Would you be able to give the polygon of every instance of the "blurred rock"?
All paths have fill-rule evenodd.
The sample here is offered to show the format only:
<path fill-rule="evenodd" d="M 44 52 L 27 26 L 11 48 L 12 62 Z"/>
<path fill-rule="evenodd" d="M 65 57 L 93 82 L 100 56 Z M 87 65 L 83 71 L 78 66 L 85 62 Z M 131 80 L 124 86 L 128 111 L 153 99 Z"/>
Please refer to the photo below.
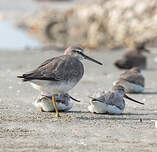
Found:
<path fill-rule="evenodd" d="M 65 47 L 69 46 L 67 45 L 81 44 L 85 47 L 92 48 L 108 47 L 110 48 L 121 47 L 129 44 L 133 42 L 155 42 L 157 38 L 157 0 L 145 0 L 141 1 L 133 0 L 101 0 L 99 1 L 93 2 L 82 5 L 78 5 L 70 9 L 61 11 L 62 10 L 41 10 L 35 14 L 31 16 L 24 17 L 18 26 L 23 28 L 32 34 L 38 39 L 39 39 L 46 45 L 59 45 Z"/>

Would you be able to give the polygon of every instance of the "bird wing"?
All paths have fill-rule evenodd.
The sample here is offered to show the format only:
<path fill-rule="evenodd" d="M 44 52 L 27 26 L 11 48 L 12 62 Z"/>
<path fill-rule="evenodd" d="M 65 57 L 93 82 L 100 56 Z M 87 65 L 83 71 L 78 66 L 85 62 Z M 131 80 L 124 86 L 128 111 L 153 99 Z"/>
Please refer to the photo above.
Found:
<path fill-rule="evenodd" d="M 132 67 L 133 61 L 129 59 L 131 58 L 129 58 L 123 57 L 125 58 L 122 58 L 118 60 L 114 63 L 115 65 L 116 66 L 121 69 L 130 69 Z"/>
<path fill-rule="evenodd" d="M 97 98 L 95 99 L 99 99 L 97 100 L 104 102 L 102 103 L 106 103 L 106 101 L 103 95 L 101 96 L 100 96 Z"/>
<path fill-rule="evenodd" d="M 128 82 L 143 86 L 144 86 L 144 78 L 140 73 L 128 71 L 120 75 L 120 79 L 128 81 Z"/>
<path fill-rule="evenodd" d="M 143 64 L 144 66 L 146 62 L 146 57 L 144 55 L 140 54 L 138 54 L 134 51 L 131 51 L 127 52 L 127 53 L 123 55 L 123 57 L 118 60 L 114 63 L 115 65 L 116 66 L 121 69 L 129 69 L 135 66 L 139 66 Z"/>
<path fill-rule="evenodd" d="M 84 72 L 82 63 L 77 59 L 73 57 L 63 55 L 63 56 L 53 58 L 48 60 L 44 62 L 36 69 L 28 73 L 24 74 L 21 76 L 18 77 L 23 78 L 24 81 L 28 81 L 37 79 L 40 80 L 47 80 L 56 81 L 65 80 L 69 80 L 72 78 L 81 79 Z M 79 69 L 82 68 L 82 70 Z"/>
<path fill-rule="evenodd" d="M 124 57 L 126 60 L 128 62 L 132 64 L 132 66 L 138 66 L 142 64 L 143 62 L 143 65 L 146 61 L 146 57 L 142 54 L 138 53 L 134 51 L 135 52 L 129 53 L 128 51 L 128 53 L 124 55 Z"/>
<path fill-rule="evenodd" d="M 120 109 L 122 109 L 125 105 L 125 101 L 122 99 L 121 98 L 118 94 L 113 93 L 115 92 L 108 91 L 110 92 L 106 93 L 106 103 L 109 105 L 113 105 L 119 108 Z M 123 100 L 123 103 L 120 101 Z"/>
<path fill-rule="evenodd" d="M 56 58 L 56 57 L 49 59 L 43 62 L 38 68 L 39 68 L 48 64 Z"/>

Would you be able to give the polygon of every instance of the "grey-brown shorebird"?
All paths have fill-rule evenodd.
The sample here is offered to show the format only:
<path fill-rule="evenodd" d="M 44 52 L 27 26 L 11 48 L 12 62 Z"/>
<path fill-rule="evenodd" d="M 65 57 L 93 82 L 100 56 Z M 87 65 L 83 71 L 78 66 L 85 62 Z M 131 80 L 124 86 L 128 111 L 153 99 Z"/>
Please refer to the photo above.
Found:
<path fill-rule="evenodd" d="M 127 52 L 119 59 L 114 63 L 115 66 L 121 69 L 131 69 L 133 67 L 138 67 L 142 69 L 145 69 L 147 64 L 147 59 L 145 55 L 143 55 L 143 52 L 148 52 L 146 53 L 150 52 L 149 50 L 145 48 L 145 43 L 138 43 L 140 44 L 135 44 L 129 48 L 129 51 Z"/>
<path fill-rule="evenodd" d="M 137 67 L 135 67 L 121 74 L 119 78 L 115 83 L 114 81 L 114 85 L 121 85 L 126 89 L 124 90 L 128 93 L 140 93 L 144 91 L 145 79 L 143 75 L 141 74 L 141 70 Z"/>
<path fill-rule="evenodd" d="M 113 86 L 111 90 L 105 93 L 105 91 L 100 92 L 97 96 L 98 97 L 91 97 L 90 104 L 88 107 L 89 111 L 93 113 L 98 113 L 115 114 L 120 114 L 124 111 L 125 105 L 125 100 L 123 99 L 124 97 L 130 100 L 140 104 L 144 104 L 144 103 L 137 101 L 131 98 L 126 95 L 124 87 L 119 85 L 115 85 L 117 86 Z"/>
<path fill-rule="evenodd" d="M 81 61 L 82 59 L 86 59 L 101 65 L 103 64 L 95 60 L 84 54 L 84 49 L 80 47 L 74 46 L 73 47 L 69 47 L 65 50 L 64 55 L 52 58 L 47 60 L 34 70 L 30 72 L 24 74 L 20 76 L 18 76 L 18 78 L 22 78 L 24 82 L 28 81 L 31 82 L 31 83 L 35 89 L 41 90 L 41 94 L 47 95 L 51 95 L 52 97 L 52 101 L 56 112 L 56 116 L 59 117 L 60 116 L 58 110 L 56 106 L 55 94 L 64 94 L 68 92 L 70 90 L 79 82 L 82 77 L 84 73 L 84 69 L 83 65 Z"/>
<path fill-rule="evenodd" d="M 67 111 L 71 109 L 73 104 L 70 99 L 71 99 L 77 102 L 81 102 L 80 101 L 72 97 L 68 94 L 67 93 L 65 94 L 59 94 L 55 95 L 56 102 L 56 106 L 59 112 L 60 111 Z M 53 112 L 55 111 L 54 106 L 52 102 L 52 96 L 42 95 L 40 95 L 35 102 L 35 106 L 40 108 L 40 111 L 43 112 Z"/>

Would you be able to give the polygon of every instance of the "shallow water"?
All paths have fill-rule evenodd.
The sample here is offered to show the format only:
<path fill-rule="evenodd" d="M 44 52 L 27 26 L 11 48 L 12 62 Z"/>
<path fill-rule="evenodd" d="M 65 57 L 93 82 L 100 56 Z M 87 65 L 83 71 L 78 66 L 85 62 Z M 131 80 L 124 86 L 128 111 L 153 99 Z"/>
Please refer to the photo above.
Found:
<path fill-rule="evenodd" d="M 34 48 L 41 47 L 41 45 L 39 41 L 29 35 L 25 32 L 15 27 L 16 26 L 12 23 L 14 22 L 8 21 L 1 21 L 0 24 L 0 50 L 24 50 L 26 48 Z"/>

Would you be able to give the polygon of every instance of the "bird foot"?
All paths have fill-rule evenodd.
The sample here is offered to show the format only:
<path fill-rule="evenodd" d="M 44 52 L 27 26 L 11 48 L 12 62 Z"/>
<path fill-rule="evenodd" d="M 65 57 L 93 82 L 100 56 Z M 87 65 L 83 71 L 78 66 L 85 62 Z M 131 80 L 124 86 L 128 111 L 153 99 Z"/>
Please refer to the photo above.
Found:
<path fill-rule="evenodd" d="M 61 117 L 59 113 L 56 113 L 56 117 L 60 118 Z"/>
<path fill-rule="evenodd" d="M 41 106 L 40 108 L 40 112 L 44 112 L 43 108 Z"/>
<path fill-rule="evenodd" d="M 59 118 L 68 118 L 70 116 L 66 115 L 57 115 L 56 113 L 56 117 Z"/>

